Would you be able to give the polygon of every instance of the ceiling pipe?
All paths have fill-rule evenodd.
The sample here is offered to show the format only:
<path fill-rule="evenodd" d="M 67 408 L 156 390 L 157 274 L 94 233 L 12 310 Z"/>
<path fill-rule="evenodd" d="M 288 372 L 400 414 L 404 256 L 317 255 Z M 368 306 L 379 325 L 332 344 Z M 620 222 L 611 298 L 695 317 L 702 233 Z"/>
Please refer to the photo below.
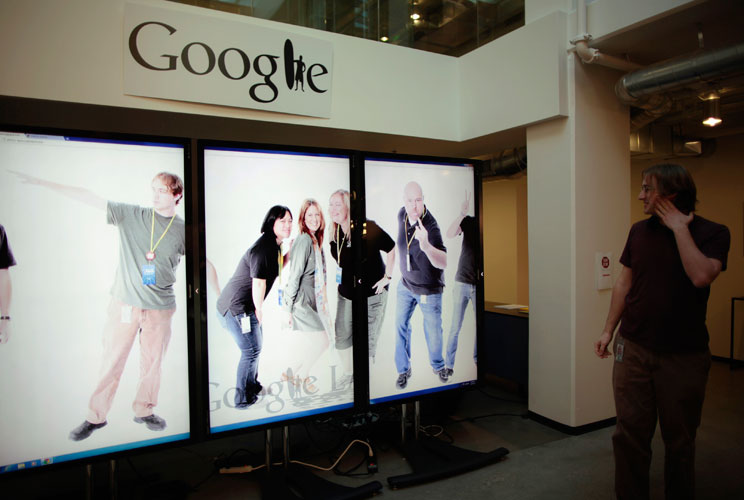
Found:
<path fill-rule="evenodd" d="M 672 100 L 665 92 L 680 88 L 693 83 L 714 80 L 719 77 L 729 76 L 738 72 L 744 72 L 744 43 L 720 49 L 697 53 L 670 61 L 655 64 L 626 74 L 616 83 L 615 92 L 619 99 L 625 104 L 644 109 L 644 112 L 634 116 L 631 122 L 631 130 L 636 130 L 670 112 L 673 106 Z"/>
<path fill-rule="evenodd" d="M 576 53 L 583 62 L 589 64 L 596 64 L 626 72 L 630 72 L 642 68 L 642 66 L 622 58 L 605 54 L 594 48 L 590 48 L 588 44 L 592 37 L 587 31 L 587 9 L 585 0 L 578 0 L 577 9 L 577 27 L 578 35 L 569 41 L 575 46 Z"/>
<path fill-rule="evenodd" d="M 524 146 L 516 148 L 501 151 L 498 155 L 491 159 L 487 170 L 483 172 L 484 177 L 508 177 L 526 171 L 527 167 L 527 148 Z"/>
<path fill-rule="evenodd" d="M 697 53 L 670 61 L 657 64 L 629 73 L 620 79 L 616 85 L 616 93 L 623 101 L 631 102 L 640 98 L 678 88 L 692 83 L 711 80 L 724 76 L 730 76 L 738 72 L 744 72 L 744 43 L 734 45 L 720 49 Z"/>

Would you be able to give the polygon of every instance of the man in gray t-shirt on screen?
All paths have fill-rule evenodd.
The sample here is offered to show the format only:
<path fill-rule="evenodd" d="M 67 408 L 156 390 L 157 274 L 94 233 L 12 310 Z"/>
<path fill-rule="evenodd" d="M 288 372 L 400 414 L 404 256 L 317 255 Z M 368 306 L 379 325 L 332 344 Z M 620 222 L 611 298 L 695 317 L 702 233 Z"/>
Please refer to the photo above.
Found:
<path fill-rule="evenodd" d="M 70 432 L 69 439 L 76 441 L 86 439 L 95 430 L 104 426 L 132 345 L 139 332 L 140 358 L 140 376 L 133 406 L 135 422 L 145 424 L 149 430 L 158 431 L 165 429 L 166 421 L 153 413 L 158 397 L 161 374 L 161 365 L 171 334 L 171 320 L 176 308 L 175 294 L 173 288 L 178 264 L 185 253 L 185 222 L 176 213 L 176 207 L 183 196 L 183 183 L 177 175 L 165 172 L 158 173 L 152 180 L 152 208 L 107 201 L 89 190 L 60 184 L 14 172 L 26 183 L 42 186 L 106 212 L 107 223 L 116 226 L 119 232 L 119 259 L 103 334 L 103 352 L 100 376 L 89 402 L 88 414 L 85 421 Z"/>

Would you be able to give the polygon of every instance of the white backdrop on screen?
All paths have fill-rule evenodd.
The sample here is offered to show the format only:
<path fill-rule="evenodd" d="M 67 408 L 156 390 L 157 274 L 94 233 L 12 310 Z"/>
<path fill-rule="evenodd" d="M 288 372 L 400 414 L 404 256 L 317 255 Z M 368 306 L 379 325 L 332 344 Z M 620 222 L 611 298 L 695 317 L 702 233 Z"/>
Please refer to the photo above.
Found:
<path fill-rule="evenodd" d="M 275 205 L 287 205 L 293 216 L 292 240 L 300 234 L 297 225 L 301 203 L 307 198 L 315 198 L 321 207 L 327 228 L 331 225 L 327 206 L 331 193 L 338 189 L 349 189 L 349 158 L 206 149 L 204 158 L 205 220 L 206 255 L 217 271 L 220 286 L 224 287 L 234 272 L 241 257 L 260 236 L 261 225 L 269 208 Z M 333 367 L 340 371 L 339 361 L 333 349 L 326 351 L 316 364 L 312 375 L 318 378 L 316 395 L 310 398 L 308 394 L 291 392 L 288 384 L 280 380 L 281 374 L 287 367 L 288 354 L 302 333 L 281 329 L 277 292 L 279 279 L 265 298 L 263 310 L 263 345 L 259 360 L 259 380 L 264 387 L 271 389 L 273 395 L 262 398 L 248 409 L 240 410 L 233 408 L 234 387 L 240 352 L 227 330 L 220 324 L 216 308 L 217 294 L 211 287 L 208 291 L 208 346 L 210 397 L 210 427 L 251 425 L 265 419 L 290 418 L 292 414 L 353 402 L 352 391 L 334 391 Z M 335 317 L 337 290 L 335 283 L 336 263 L 330 254 L 327 235 L 322 247 L 326 258 L 328 282 L 327 287 L 331 319 Z M 282 272 L 282 282 L 286 281 L 289 271 L 289 265 Z M 286 240 L 282 251 L 288 248 Z"/>
<path fill-rule="evenodd" d="M 469 215 L 473 215 L 473 190 L 474 182 L 473 169 L 468 167 L 372 160 L 365 160 L 366 218 L 373 220 L 396 241 L 398 233 L 397 213 L 403 206 L 405 184 L 413 180 L 421 186 L 427 211 L 434 216 L 440 228 L 447 255 L 447 265 L 444 271 L 445 284 L 442 300 L 443 357 L 445 352 L 451 323 L 453 304 L 452 291 L 462 244 L 462 235 L 449 239 L 446 235 L 447 229 L 460 213 L 462 205 L 468 194 L 470 198 Z M 396 292 L 401 276 L 400 271 L 401 253 L 396 246 L 396 266 L 390 286 L 387 306 L 378 344 L 375 362 L 370 364 L 370 399 L 401 396 L 413 392 L 442 388 L 443 384 L 431 368 L 424 335 L 422 314 L 418 306 L 411 319 L 411 363 L 412 375 L 405 390 L 398 389 L 395 384 L 398 374 L 394 363 L 396 330 Z M 472 306 L 468 305 L 458 339 L 458 346 L 453 375 L 446 384 L 456 384 L 477 380 L 477 370 L 473 358 L 476 328 L 475 315 Z"/>
<path fill-rule="evenodd" d="M 151 181 L 156 174 L 165 170 L 183 177 L 183 149 L 57 140 L 0 134 L 0 224 L 4 224 L 17 264 L 10 269 L 13 284 L 12 317 L 13 332 L 9 343 L 0 346 L 0 465 L 68 454 L 189 432 L 188 363 L 184 258 L 180 263 L 175 284 L 177 307 L 172 324 L 172 337 L 164 361 L 159 403 L 154 411 L 166 419 L 169 427 L 157 434 L 134 422 L 132 406 L 139 374 L 139 354 L 137 341 L 133 347 L 105 427 L 80 443 L 68 440 L 68 433 L 86 418 L 88 401 L 99 376 L 103 326 L 118 261 L 118 230 L 106 222 L 106 212 L 70 199 L 47 188 L 22 182 L 11 170 L 59 183 L 88 189 L 105 199 L 151 207 Z M 176 211 L 184 218 L 183 202 Z"/>

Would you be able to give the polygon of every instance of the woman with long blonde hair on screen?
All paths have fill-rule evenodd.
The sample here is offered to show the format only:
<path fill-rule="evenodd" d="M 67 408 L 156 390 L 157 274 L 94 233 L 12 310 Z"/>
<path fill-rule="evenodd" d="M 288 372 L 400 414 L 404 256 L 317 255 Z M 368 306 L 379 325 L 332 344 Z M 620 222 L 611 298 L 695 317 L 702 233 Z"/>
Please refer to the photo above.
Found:
<path fill-rule="evenodd" d="M 353 381 L 352 350 L 352 301 L 355 287 L 354 280 L 355 275 L 361 280 L 356 284 L 367 298 L 368 340 L 368 352 L 370 363 L 374 363 L 379 335 L 385 311 L 388 289 L 395 264 L 395 241 L 372 220 L 366 220 L 362 226 L 362 259 L 354 270 L 354 256 L 351 243 L 350 198 L 349 192 L 340 188 L 329 197 L 329 214 L 332 222 L 329 235 L 331 254 L 338 264 L 336 282 L 338 286 L 338 303 L 336 311 L 335 332 L 335 345 L 345 371 L 336 387 L 345 388 Z"/>

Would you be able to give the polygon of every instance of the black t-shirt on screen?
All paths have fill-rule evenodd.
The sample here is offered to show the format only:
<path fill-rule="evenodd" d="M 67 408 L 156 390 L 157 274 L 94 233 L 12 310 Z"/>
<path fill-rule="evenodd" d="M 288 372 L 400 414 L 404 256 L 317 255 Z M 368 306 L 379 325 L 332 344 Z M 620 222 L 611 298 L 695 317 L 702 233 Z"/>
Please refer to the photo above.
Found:
<path fill-rule="evenodd" d="M 273 234 L 264 233 L 246 252 L 241 258 L 233 275 L 222 291 L 217 302 L 218 311 L 223 315 L 229 310 L 234 316 L 255 311 L 252 295 L 252 278 L 267 280 L 265 294 L 268 295 L 279 272 L 279 255 L 280 249 Z"/>
<path fill-rule="evenodd" d="M 362 260 L 356 273 L 360 275 L 362 291 L 368 297 L 375 294 L 374 285 L 385 275 L 385 265 L 380 252 L 388 253 L 394 250 L 396 244 L 389 235 L 372 220 L 367 220 L 363 227 L 362 238 Z M 348 236 L 344 237 L 340 230 L 337 243 L 335 234 L 329 244 L 332 257 L 337 261 L 342 269 L 342 279 L 338 287 L 339 292 L 344 298 L 352 300 L 354 291 L 354 267 L 353 263 L 354 257 Z M 341 249 L 339 258 L 339 247 L 342 241 Z"/>

